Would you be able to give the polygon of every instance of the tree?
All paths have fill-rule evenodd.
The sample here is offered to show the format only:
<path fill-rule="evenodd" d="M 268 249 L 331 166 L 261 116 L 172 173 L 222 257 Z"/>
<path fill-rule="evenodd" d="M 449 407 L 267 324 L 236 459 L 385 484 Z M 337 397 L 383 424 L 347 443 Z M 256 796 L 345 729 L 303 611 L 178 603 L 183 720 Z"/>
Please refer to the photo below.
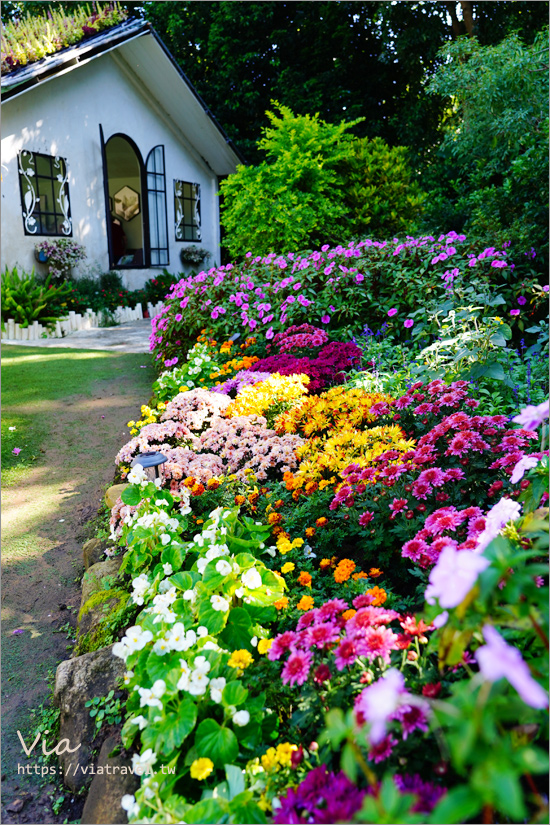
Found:
<path fill-rule="evenodd" d="M 534 248 L 545 263 L 548 252 L 548 34 L 546 30 L 529 47 L 514 33 L 495 46 L 481 46 L 476 38 L 462 38 L 442 51 L 445 60 L 436 73 L 428 88 L 430 92 L 447 97 L 453 103 L 441 149 L 443 159 L 452 171 L 456 208 L 464 215 L 464 226 L 492 243 L 510 241 L 517 256 Z"/>
<path fill-rule="evenodd" d="M 276 104 L 279 114 L 267 111 L 271 126 L 265 129 L 259 148 L 266 158 L 256 166 L 242 166 L 220 186 L 223 194 L 222 215 L 226 232 L 225 244 L 233 257 L 240 257 L 248 250 L 263 254 L 273 251 L 278 253 L 341 242 L 355 236 L 384 237 L 410 228 L 423 200 L 406 159 L 406 150 L 401 147 L 389 148 L 382 139 L 353 138 L 350 131 L 357 123 L 341 121 L 337 126 L 321 120 L 318 115 L 295 116 L 289 107 Z"/>

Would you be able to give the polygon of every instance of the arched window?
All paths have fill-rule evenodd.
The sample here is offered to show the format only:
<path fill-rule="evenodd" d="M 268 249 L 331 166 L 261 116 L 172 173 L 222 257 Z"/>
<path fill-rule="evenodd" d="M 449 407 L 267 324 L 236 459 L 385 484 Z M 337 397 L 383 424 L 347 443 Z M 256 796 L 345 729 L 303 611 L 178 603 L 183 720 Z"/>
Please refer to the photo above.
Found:
<path fill-rule="evenodd" d="M 169 263 L 164 158 L 164 148 L 161 144 L 150 151 L 145 165 L 138 147 L 130 137 L 118 132 L 105 141 L 101 124 L 100 131 L 104 172 L 104 181 L 107 217 L 107 229 L 110 266 L 114 268 L 140 268 L 152 266 L 164 266 Z"/>

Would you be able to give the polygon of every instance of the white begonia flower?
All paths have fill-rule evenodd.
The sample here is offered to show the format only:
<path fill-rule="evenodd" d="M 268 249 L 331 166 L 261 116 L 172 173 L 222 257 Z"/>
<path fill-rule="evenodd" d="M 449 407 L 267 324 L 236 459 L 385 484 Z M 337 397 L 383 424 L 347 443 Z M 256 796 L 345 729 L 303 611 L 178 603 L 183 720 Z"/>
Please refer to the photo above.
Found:
<path fill-rule="evenodd" d="M 199 626 L 196 631 L 199 638 L 209 635 L 208 629 L 204 626 Z"/>
<path fill-rule="evenodd" d="M 123 679 L 124 679 L 124 683 L 125 685 L 129 685 L 129 683 L 134 675 L 134 671 L 130 670 L 126 672 L 125 673 Z"/>
<path fill-rule="evenodd" d="M 131 725 L 132 724 L 136 724 L 140 727 L 139 728 L 140 731 L 144 729 L 148 724 L 148 720 L 142 715 L 140 715 L 130 720 Z"/>
<path fill-rule="evenodd" d="M 210 600 L 213 609 L 217 611 L 224 612 L 228 611 L 230 606 L 229 601 L 223 597 L 217 595 L 213 595 Z"/>
<path fill-rule="evenodd" d="M 149 483 L 149 479 L 142 465 L 137 463 L 130 471 L 127 476 L 127 481 L 131 484 L 143 486 Z"/>
<path fill-rule="evenodd" d="M 203 645 L 202 649 L 205 650 L 221 650 L 221 649 L 218 645 L 218 644 L 212 641 L 208 641 Z"/>
<path fill-rule="evenodd" d="M 133 592 L 132 595 L 132 599 L 134 603 L 141 606 L 144 602 L 144 597 L 150 587 L 150 583 L 148 578 L 144 573 L 132 581 Z"/>
<path fill-rule="evenodd" d="M 218 573 L 223 576 L 227 576 L 231 573 L 233 569 L 231 564 L 224 559 L 220 559 L 216 564 L 215 568 Z"/>
<path fill-rule="evenodd" d="M 188 647 L 185 635 L 185 629 L 183 623 L 177 621 L 173 626 L 166 634 L 166 641 L 170 651 L 185 651 Z"/>
<path fill-rule="evenodd" d="M 191 648 L 192 647 L 196 644 L 197 640 L 197 636 L 194 630 L 192 629 L 191 629 L 187 631 L 186 636 L 186 641 L 187 649 Z"/>
<path fill-rule="evenodd" d="M 203 575 L 206 567 L 210 561 L 206 558 L 199 558 L 197 561 L 197 570 L 201 576 L 202 575 Z"/>
<path fill-rule="evenodd" d="M 171 651 L 171 648 L 169 642 L 166 638 L 159 638 L 153 646 L 153 652 L 160 656 L 164 655 Z"/>
<path fill-rule="evenodd" d="M 175 622 L 177 618 L 176 614 L 168 608 L 158 611 L 153 623 L 164 622 L 170 624 Z"/>
<path fill-rule="evenodd" d="M 188 691 L 191 695 L 200 696 L 205 694 L 209 682 L 209 678 L 204 671 L 199 669 L 192 672 L 189 681 Z"/>
<path fill-rule="evenodd" d="M 170 518 L 167 523 L 167 526 L 174 531 L 178 529 L 179 525 L 179 521 L 175 518 Z"/>
<path fill-rule="evenodd" d="M 236 562 L 234 563 L 233 564 L 233 571 L 237 576 L 240 572 L 240 567 Z"/>
<path fill-rule="evenodd" d="M 189 601 L 193 604 L 195 602 L 196 598 L 196 594 L 194 590 L 190 589 L 191 590 L 186 590 L 183 594 L 183 599 Z"/>
<path fill-rule="evenodd" d="M 266 548 L 265 552 L 271 556 L 271 557 L 275 557 L 276 555 L 276 550 L 273 548 Z"/>
<path fill-rule="evenodd" d="M 165 576 L 169 576 L 173 574 L 173 568 L 171 564 L 169 563 L 164 563 L 163 566 L 163 571 L 165 575 Z"/>
<path fill-rule="evenodd" d="M 208 660 L 205 656 L 200 655 L 195 658 L 193 666 L 195 670 L 202 672 L 205 674 L 209 672 L 211 668 L 210 662 Z"/>
<path fill-rule="evenodd" d="M 237 590 L 236 588 L 235 594 L 237 598 L 242 598 L 244 594 L 244 592 L 243 588 L 238 588 Z"/>
<path fill-rule="evenodd" d="M 180 660 L 181 675 L 177 685 L 177 689 L 187 691 L 189 686 L 189 679 L 191 671 L 189 666 L 185 660 L 181 659 Z"/>
<path fill-rule="evenodd" d="M 253 636 L 250 640 L 250 643 L 253 647 L 257 647 L 258 643 L 258 638 L 257 636 Z"/>
<path fill-rule="evenodd" d="M 158 586 L 159 593 L 163 594 L 167 592 L 173 587 L 173 583 L 168 579 L 164 579 L 164 580 L 160 582 L 159 587 Z"/>
<path fill-rule="evenodd" d="M 315 553 L 314 554 L 310 545 L 306 544 L 303 549 L 303 553 L 305 558 L 308 559 L 313 559 L 317 557 Z"/>
<path fill-rule="evenodd" d="M 171 542 L 172 537 L 167 533 L 163 533 L 161 536 L 161 544 L 165 546 Z"/>
<path fill-rule="evenodd" d="M 213 701 L 219 704 L 222 700 L 222 692 L 226 684 L 226 679 L 223 677 L 218 677 L 210 680 L 210 694 L 212 701 Z"/>
<path fill-rule="evenodd" d="M 242 581 L 243 585 L 249 589 L 257 589 L 261 587 L 262 581 L 260 573 L 253 567 L 245 572 L 242 576 Z"/>
<path fill-rule="evenodd" d="M 164 499 L 157 499 L 159 500 L 155 500 L 155 505 L 158 506 L 165 506 L 169 503 Z"/>
<path fill-rule="evenodd" d="M 233 723 L 238 726 L 244 726 L 248 724 L 250 720 L 250 713 L 246 710 L 242 710 L 235 713 L 232 718 Z"/>
<path fill-rule="evenodd" d="M 160 478 L 155 478 L 154 483 L 158 490 L 160 488 L 162 484 L 162 479 Z"/>
<path fill-rule="evenodd" d="M 160 699 L 166 691 L 166 683 L 161 679 L 155 681 L 152 688 L 139 688 L 138 690 L 140 697 L 140 707 L 148 706 L 151 707 L 159 707 L 162 711 L 162 703 Z"/>
<path fill-rule="evenodd" d="M 120 804 L 122 808 L 126 811 L 128 819 L 134 818 L 139 815 L 140 807 L 139 803 L 136 802 L 134 795 L 126 794 L 122 796 Z"/>
<path fill-rule="evenodd" d="M 147 748 L 142 755 L 134 754 L 132 757 L 132 765 L 134 773 L 140 775 L 147 773 L 152 773 L 153 768 L 152 767 L 157 760 L 156 755 L 151 748 Z"/>

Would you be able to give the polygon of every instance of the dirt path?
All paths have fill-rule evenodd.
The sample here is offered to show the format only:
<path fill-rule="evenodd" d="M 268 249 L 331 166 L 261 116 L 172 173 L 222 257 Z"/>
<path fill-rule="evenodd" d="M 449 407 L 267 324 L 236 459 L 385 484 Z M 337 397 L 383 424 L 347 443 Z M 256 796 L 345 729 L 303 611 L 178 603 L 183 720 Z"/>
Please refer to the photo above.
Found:
<path fill-rule="evenodd" d="M 20 484 L 2 492 L 3 565 L 2 596 L 2 648 L 3 670 L 2 710 L 2 822 L 53 823 L 78 819 L 78 801 L 56 817 L 51 806 L 51 785 L 37 776 L 18 775 L 18 765 L 26 765 L 33 761 L 25 756 L 16 732 L 30 729 L 30 709 L 38 707 L 48 696 L 47 677 L 61 660 L 68 658 L 66 631 L 56 632 L 68 623 L 74 626 L 80 602 L 80 578 L 83 572 L 81 547 L 86 538 L 84 524 L 97 513 L 105 487 L 112 482 L 116 452 L 128 437 L 127 420 L 136 417 L 150 393 L 151 371 L 134 369 L 129 377 L 120 366 L 121 379 L 97 381 L 92 387 L 92 396 L 74 395 L 61 400 L 40 402 L 40 411 L 50 419 L 49 435 L 44 445 L 44 463 L 32 469 Z M 15 410 L 23 414 L 37 413 L 35 404 Z M 146 356 L 133 355 L 137 363 L 146 363 Z M 14 813 L 19 804 L 15 800 L 24 800 L 23 810 Z M 48 739 L 46 747 L 51 748 L 57 743 Z"/>

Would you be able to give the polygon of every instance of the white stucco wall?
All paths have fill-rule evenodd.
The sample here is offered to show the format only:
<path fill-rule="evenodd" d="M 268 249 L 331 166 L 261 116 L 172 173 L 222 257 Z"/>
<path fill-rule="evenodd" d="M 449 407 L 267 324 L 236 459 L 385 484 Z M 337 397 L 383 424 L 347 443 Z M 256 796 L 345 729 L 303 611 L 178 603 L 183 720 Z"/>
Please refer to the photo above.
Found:
<path fill-rule="evenodd" d="M 65 74 L 43 82 L 21 95 L 2 103 L 2 114 L 1 267 L 18 265 L 26 270 L 43 266 L 35 262 L 34 246 L 48 236 L 27 236 L 24 232 L 17 163 L 17 156 L 22 149 L 65 158 L 68 164 L 70 201 L 74 240 L 86 247 L 88 257 L 75 274 L 98 273 L 109 269 L 103 177 L 99 132 L 101 122 L 106 140 L 114 133 L 124 133 L 136 143 L 145 161 L 150 150 L 158 144 L 164 144 L 170 264 L 166 268 L 175 274 L 184 271 L 179 259 L 180 249 L 188 244 L 175 241 L 173 189 L 174 178 L 201 184 L 202 246 L 213 254 L 208 264 L 220 263 L 217 178 L 178 128 L 172 124 L 168 115 L 157 105 L 141 82 L 136 81 L 118 53 L 105 54 Z M 128 288 L 139 288 L 150 278 L 162 271 L 163 266 L 145 269 L 119 270 Z"/>

